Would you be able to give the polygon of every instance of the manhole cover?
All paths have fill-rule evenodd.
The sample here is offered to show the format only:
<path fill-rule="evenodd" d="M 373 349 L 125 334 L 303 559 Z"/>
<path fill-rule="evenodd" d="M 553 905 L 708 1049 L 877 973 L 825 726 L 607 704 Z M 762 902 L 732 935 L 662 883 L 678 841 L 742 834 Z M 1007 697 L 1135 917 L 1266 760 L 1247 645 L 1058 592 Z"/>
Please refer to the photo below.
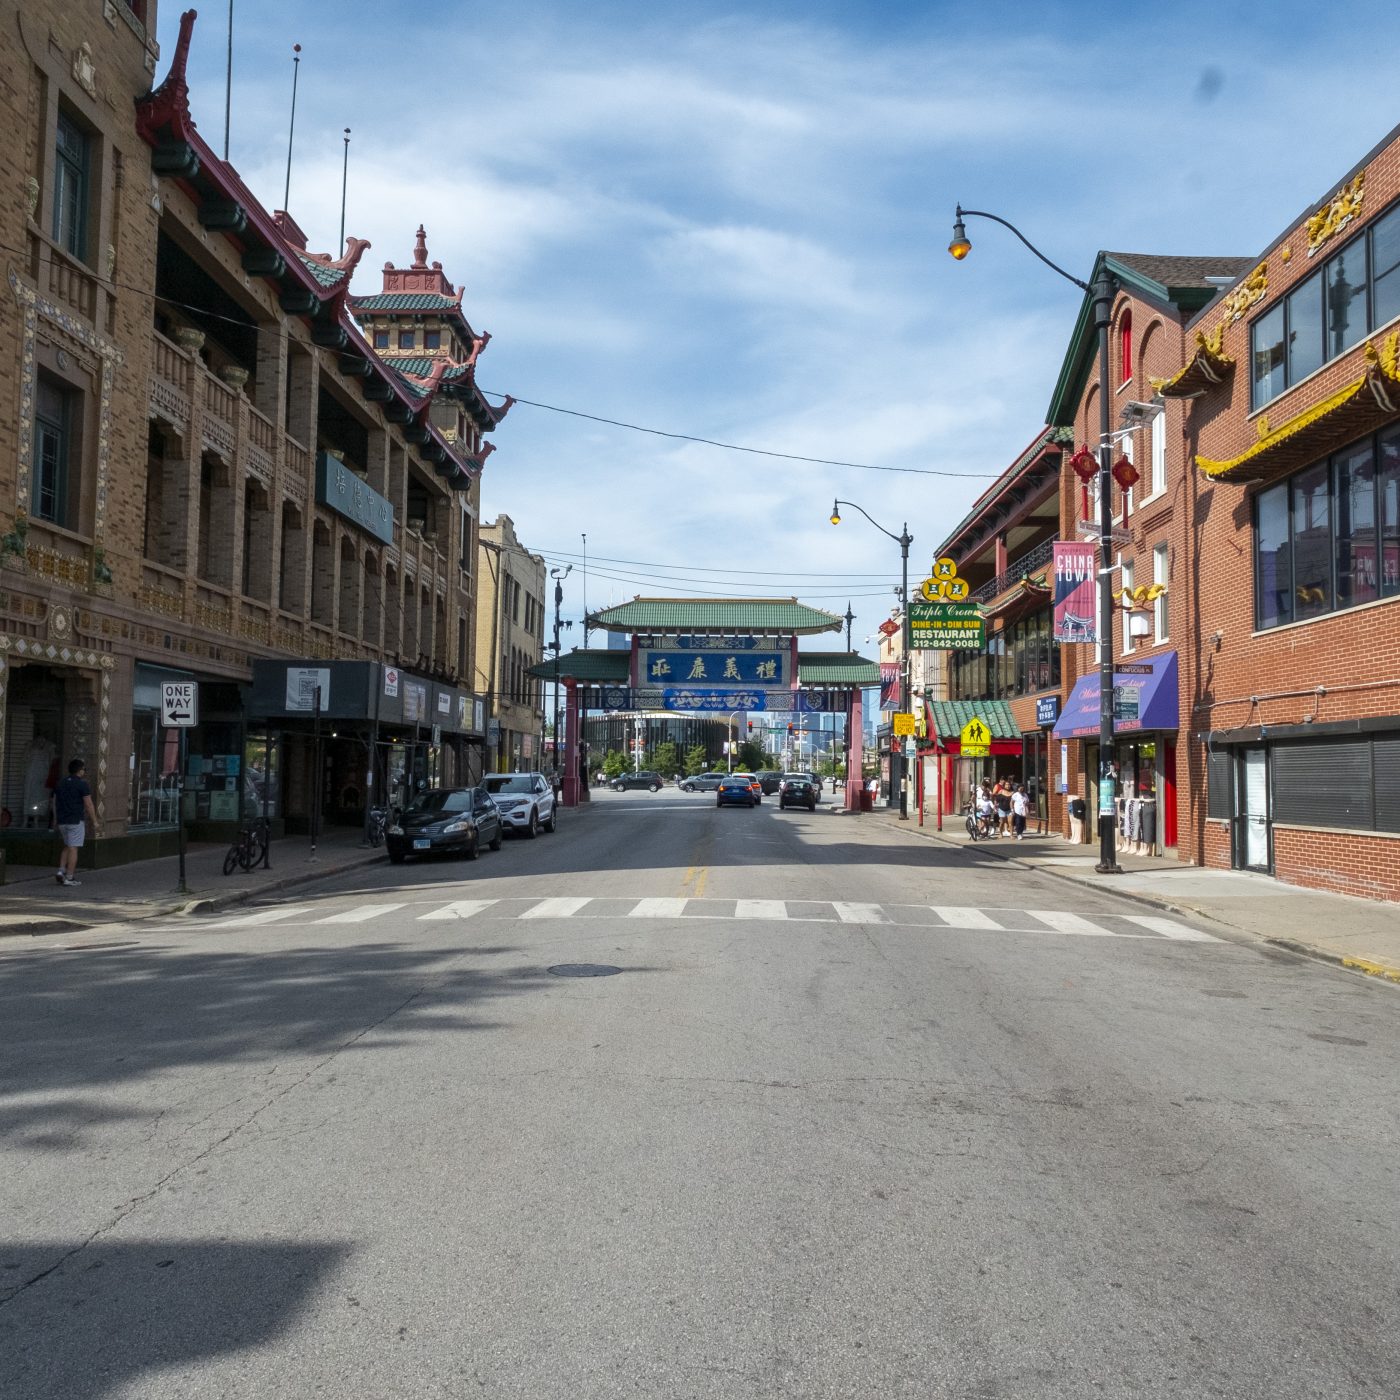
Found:
<path fill-rule="evenodd" d="M 609 976 L 619 974 L 621 969 L 614 965 L 579 963 L 580 964 L 559 964 L 547 968 L 547 972 L 551 975 L 562 977 L 584 978 Z"/>

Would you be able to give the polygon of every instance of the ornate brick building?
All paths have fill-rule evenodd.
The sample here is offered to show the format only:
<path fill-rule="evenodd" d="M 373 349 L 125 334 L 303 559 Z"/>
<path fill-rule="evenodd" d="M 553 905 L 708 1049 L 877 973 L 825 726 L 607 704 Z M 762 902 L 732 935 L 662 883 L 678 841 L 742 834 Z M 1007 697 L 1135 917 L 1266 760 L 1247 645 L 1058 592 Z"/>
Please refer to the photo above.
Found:
<path fill-rule="evenodd" d="M 0 644 L 6 664 L 3 790 L 10 859 L 48 859 L 37 779 L 42 739 L 62 756 L 81 751 L 97 776 L 98 862 L 168 847 L 182 788 L 185 818 L 217 830 L 252 796 L 275 817 L 359 820 L 370 795 L 410 781 L 455 780 L 479 770 L 485 716 L 472 690 L 476 505 L 487 432 L 501 416 L 476 393 L 468 371 L 481 347 L 458 308 L 452 345 L 460 363 L 416 367 L 381 359 L 356 322 L 348 283 L 366 244 L 351 238 L 343 257 L 314 253 L 291 215 L 266 210 L 195 128 L 184 74 L 195 16 L 188 12 L 165 80 L 151 92 L 153 6 L 87 0 L 9 8 L 4 32 L 25 82 L 5 90 L 15 130 L 25 131 L 23 165 L 6 176 L 26 198 L 2 202 L 6 243 L 25 249 L 0 326 L 0 361 L 14 414 L 0 415 L 0 486 L 14 513 L 0 553 Z M 158 713 L 162 681 L 199 681 L 200 715 L 183 765 Z M 336 737 L 313 749 L 316 698 Z"/>

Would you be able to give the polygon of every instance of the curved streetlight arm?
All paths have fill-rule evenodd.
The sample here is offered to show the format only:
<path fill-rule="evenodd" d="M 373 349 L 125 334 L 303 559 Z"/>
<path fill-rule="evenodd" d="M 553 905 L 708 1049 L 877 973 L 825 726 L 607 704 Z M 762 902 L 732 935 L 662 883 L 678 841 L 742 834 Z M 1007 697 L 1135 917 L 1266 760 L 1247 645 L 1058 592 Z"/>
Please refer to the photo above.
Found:
<path fill-rule="evenodd" d="M 846 505 L 857 510 L 878 530 L 907 550 L 908 546 L 912 541 L 912 536 L 908 534 L 906 522 L 902 535 L 896 535 L 883 527 L 877 522 L 861 507 L 856 503 L 846 500 L 836 499 L 833 505 L 833 514 L 837 513 L 837 506 Z"/>
<path fill-rule="evenodd" d="M 1089 284 L 1071 274 L 1048 258 L 1025 237 L 1013 224 L 997 215 L 985 211 L 965 210 L 959 204 L 956 208 L 956 218 L 959 224 L 965 216 L 971 216 L 987 218 L 1007 228 L 1039 259 L 1064 278 L 1086 292 L 1091 291 Z"/>

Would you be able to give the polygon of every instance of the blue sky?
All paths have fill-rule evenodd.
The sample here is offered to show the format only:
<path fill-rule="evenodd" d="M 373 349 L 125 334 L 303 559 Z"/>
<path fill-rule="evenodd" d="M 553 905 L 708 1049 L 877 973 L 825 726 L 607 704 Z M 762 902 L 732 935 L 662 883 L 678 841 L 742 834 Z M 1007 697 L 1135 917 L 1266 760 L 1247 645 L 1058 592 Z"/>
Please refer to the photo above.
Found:
<path fill-rule="evenodd" d="M 973 500 L 1041 428 L 1079 296 L 994 224 L 969 224 L 975 252 L 960 266 L 945 254 L 956 202 L 1003 214 L 1068 271 L 1087 277 L 1096 251 L 1255 255 L 1400 120 L 1393 98 L 1400 9 L 1379 4 L 1119 4 L 1111 28 L 1089 4 L 785 3 L 684 6 L 371 0 L 236 0 L 231 159 L 269 209 L 282 203 L 293 42 L 302 46 L 290 207 L 316 249 L 332 249 L 339 230 L 343 126 L 352 127 L 347 232 L 371 239 L 354 290 L 376 292 L 384 261 L 408 262 L 419 221 L 476 328 L 494 334 L 477 374 L 485 390 L 661 430 L 785 453 L 946 475 L 811 465 L 683 443 L 521 404 L 499 429 L 483 485 L 483 517 L 510 514 L 523 540 L 555 564 L 575 563 L 564 605 L 577 643 L 584 592 L 579 556 L 587 532 L 589 609 L 639 594 L 793 594 L 839 613 L 851 599 L 858 648 L 893 607 L 899 549 L 852 512 L 839 528 L 826 523 L 834 495 L 857 502 L 895 535 L 909 521 L 913 578 Z M 190 65 L 191 105 L 205 139 L 222 149 L 227 6 L 213 0 L 199 14 Z M 179 10 L 161 4 L 162 74 L 173 49 Z"/>

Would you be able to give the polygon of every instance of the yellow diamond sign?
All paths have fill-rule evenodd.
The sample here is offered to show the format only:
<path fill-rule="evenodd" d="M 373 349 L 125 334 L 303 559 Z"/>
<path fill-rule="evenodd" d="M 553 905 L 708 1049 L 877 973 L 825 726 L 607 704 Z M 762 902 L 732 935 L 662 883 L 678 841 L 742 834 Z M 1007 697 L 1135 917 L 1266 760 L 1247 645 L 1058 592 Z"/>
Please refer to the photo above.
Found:
<path fill-rule="evenodd" d="M 989 727 L 980 718 L 974 717 L 962 729 L 960 735 L 960 750 L 963 757 L 988 757 L 991 735 Z"/>

